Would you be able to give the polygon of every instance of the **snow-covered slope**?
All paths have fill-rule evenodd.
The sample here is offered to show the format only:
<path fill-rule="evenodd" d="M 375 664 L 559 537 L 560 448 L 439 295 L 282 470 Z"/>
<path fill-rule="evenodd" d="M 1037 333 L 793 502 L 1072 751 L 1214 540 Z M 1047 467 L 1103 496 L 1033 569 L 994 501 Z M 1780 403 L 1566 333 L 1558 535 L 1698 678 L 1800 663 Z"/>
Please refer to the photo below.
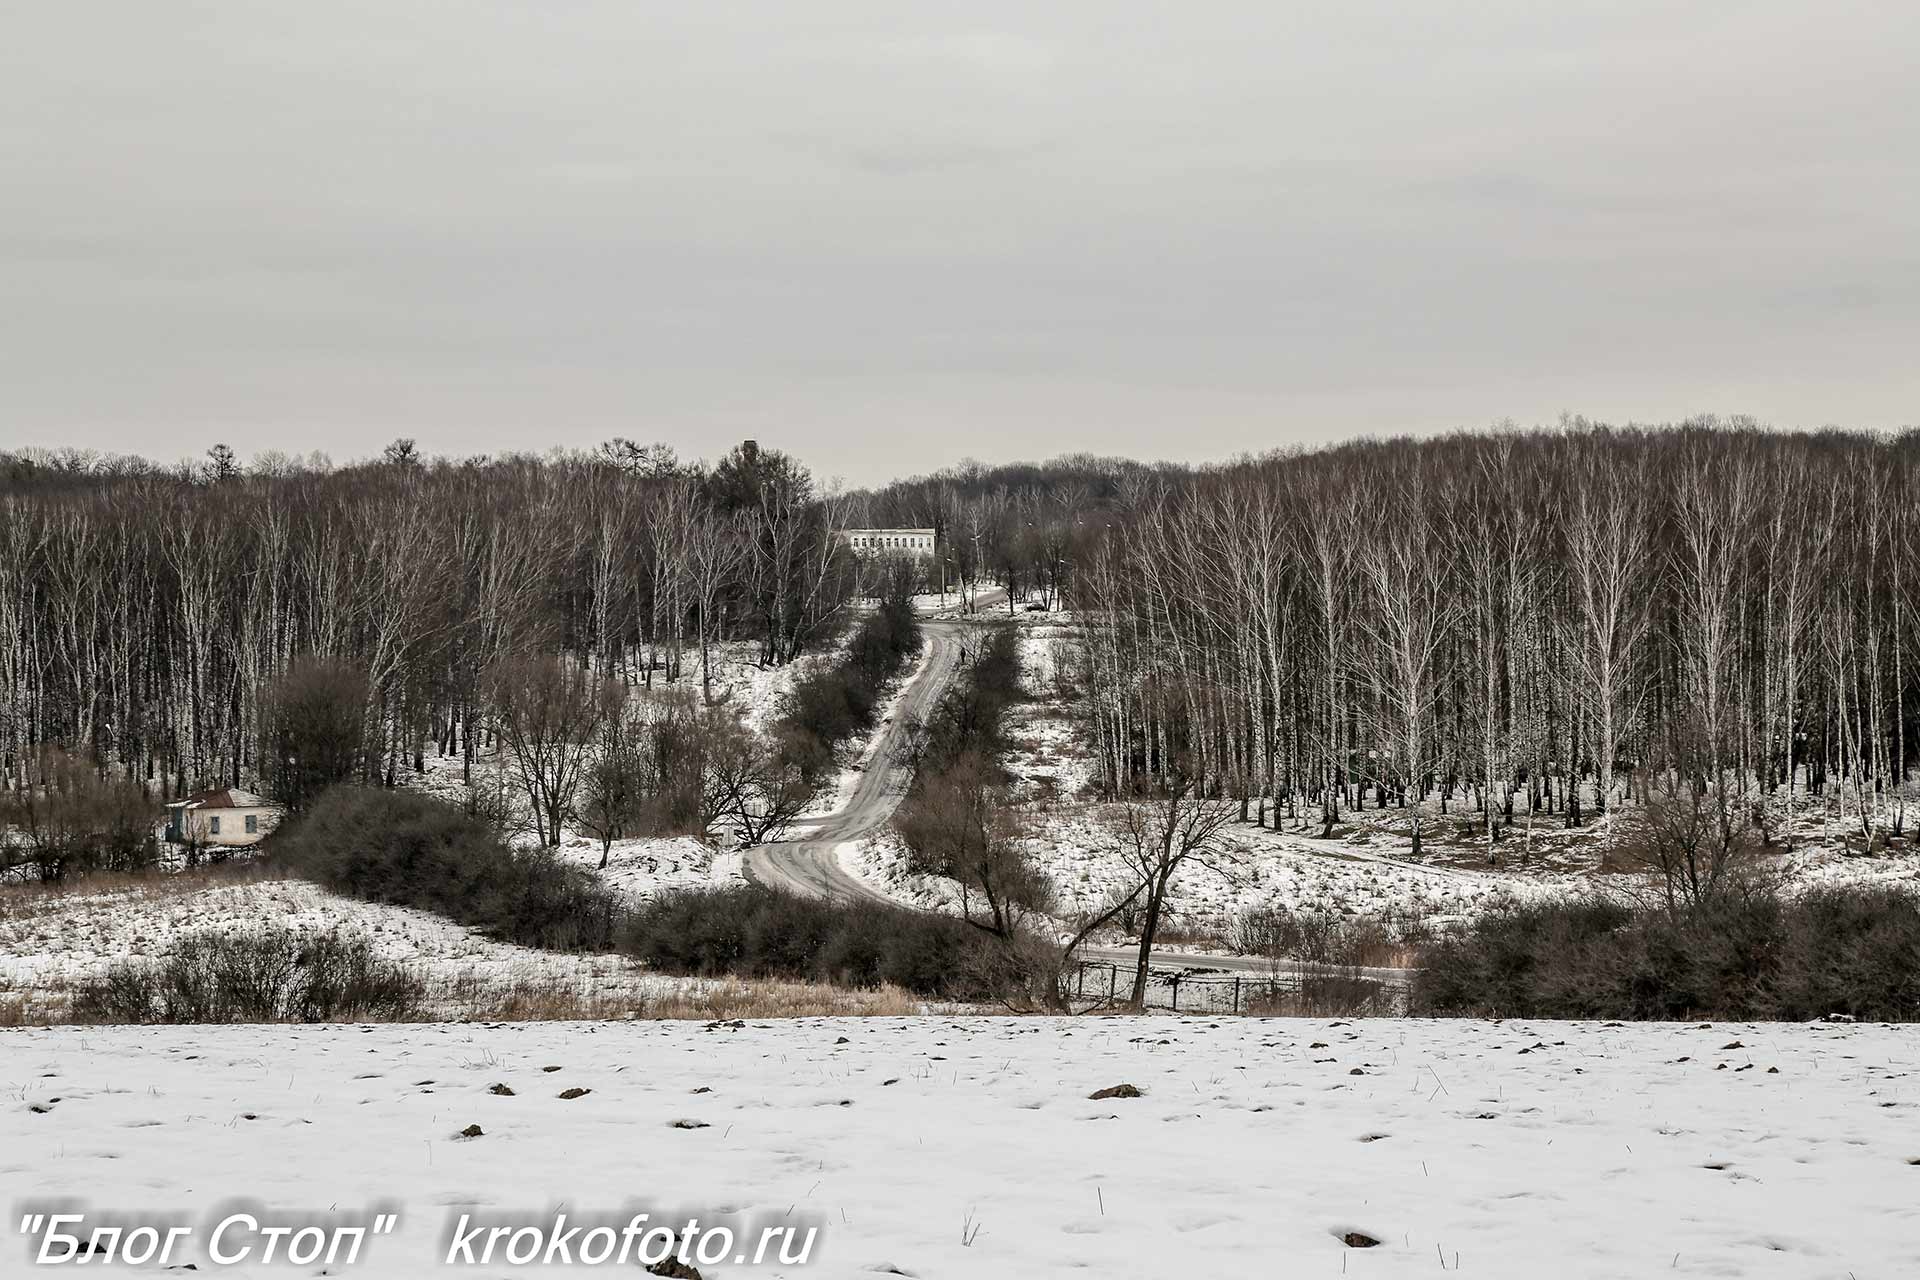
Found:
<path fill-rule="evenodd" d="M 722 887 L 742 882 L 739 853 L 722 853 L 694 837 L 684 836 L 639 838 L 614 842 L 608 852 L 606 867 L 600 867 L 602 852 L 599 842 L 570 836 L 557 852 L 561 860 L 597 875 L 608 887 L 632 899 L 643 899 L 681 889 Z"/>
<path fill-rule="evenodd" d="M 403 1223 L 347 1275 L 425 1277 L 445 1220 L 461 1208 L 613 1210 L 629 1203 L 819 1216 L 822 1259 L 798 1276 L 1314 1276 L 1645 1277 L 1890 1277 L 1920 1274 L 1920 1131 L 1915 1028 L 1379 1022 L 935 1019 L 690 1023 L 0 1031 L 0 1201 L 72 1194 L 95 1208 L 201 1211 L 241 1193 L 279 1210 L 343 1211 L 391 1197 Z M 0 1240 L 0 1273 L 25 1274 L 23 1243 Z M 1145 1096 L 1090 1101 L 1092 1091 L 1125 1082 Z M 781 1271 L 718 1265 L 708 1279 Z"/>
<path fill-rule="evenodd" d="M 113 961 L 163 957 L 183 934 L 269 927 L 316 933 L 333 932 L 367 937 L 384 958 L 403 963 L 426 982 L 434 1015 L 452 1018 L 496 1011 L 505 1000 L 560 999 L 586 1007 L 643 1007 L 647 1001 L 699 985 L 698 980 L 653 975 L 624 957 L 567 955 L 495 942 L 429 912 L 342 897 L 303 880 L 232 874 L 210 876 L 185 875 L 82 885 L 58 893 L 16 889 L 0 905 L 0 1011 L 10 1002 L 28 1006 L 35 1017 L 62 1018 L 75 987 L 106 972 Z"/>
<path fill-rule="evenodd" d="M 1249 909 L 1270 907 L 1342 917 L 1438 924 L 1467 919 L 1494 902 L 1574 885 L 1571 876 L 1549 880 L 1406 863 L 1267 829 L 1234 824 L 1221 832 L 1222 853 L 1205 864 L 1189 863 L 1177 878 L 1171 902 L 1174 921 L 1184 932 L 1228 937 L 1234 917 Z M 1113 853 L 1114 835 L 1106 823 L 1106 805 L 1066 804 L 1029 805 L 1021 810 L 1024 848 L 1053 883 L 1056 903 L 1063 916 L 1086 911 L 1107 900 L 1124 881 L 1125 870 Z M 894 832 L 884 829 L 848 848 L 845 859 L 850 868 L 895 898 L 926 909 L 957 910 L 959 886 L 949 879 L 910 873 L 904 844 Z"/>

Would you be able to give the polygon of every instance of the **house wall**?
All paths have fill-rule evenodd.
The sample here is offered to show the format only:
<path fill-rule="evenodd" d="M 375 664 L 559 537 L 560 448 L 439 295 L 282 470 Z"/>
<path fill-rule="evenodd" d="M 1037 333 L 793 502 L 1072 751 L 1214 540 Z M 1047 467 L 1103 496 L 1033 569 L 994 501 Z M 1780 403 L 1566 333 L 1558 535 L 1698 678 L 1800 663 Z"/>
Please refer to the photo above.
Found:
<path fill-rule="evenodd" d="M 272 830 L 280 815 L 274 808 L 250 808 L 196 809 L 186 817 L 191 835 L 199 844 L 236 847 L 255 844 Z M 256 819 L 257 830 L 252 834 L 246 831 L 246 819 L 249 815 Z M 220 820 L 218 833 L 212 830 L 214 818 Z"/>

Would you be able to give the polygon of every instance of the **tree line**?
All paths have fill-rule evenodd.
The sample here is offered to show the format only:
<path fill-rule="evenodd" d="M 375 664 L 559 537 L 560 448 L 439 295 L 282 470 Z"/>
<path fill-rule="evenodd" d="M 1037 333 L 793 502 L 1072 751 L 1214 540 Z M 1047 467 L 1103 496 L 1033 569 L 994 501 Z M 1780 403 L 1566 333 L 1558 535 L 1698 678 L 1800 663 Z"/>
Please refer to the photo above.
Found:
<path fill-rule="evenodd" d="M 1278 453 L 1189 472 L 1127 473 L 1074 564 L 1069 601 L 1082 617 L 1087 719 L 1105 789 L 1115 795 L 1187 781 L 1205 793 L 1238 799 L 1241 818 L 1314 813 L 1330 832 L 1346 811 L 1365 803 L 1406 807 L 1419 851 L 1424 806 L 1467 814 L 1494 858 L 1502 831 L 1538 812 L 1578 826 L 1651 789 L 1687 788 L 1771 839 L 1792 843 L 1795 805 L 1817 796 L 1866 842 L 1904 832 L 1916 731 L 1920 434 L 1778 433 L 1744 421 L 1697 421 L 1666 429 L 1611 428 L 1574 419 L 1553 430 L 1362 442 L 1316 453 Z"/>
<path fill-rule="evenodd" d="M 28 451 L 0 456 L 0 790 L 25 790 L 46 781 L 56 752 L 136 782 L 154 799 L 215 785 L 262 786 L 283 762 L 270 759 L 269 692 L 303 661 L 344 665 L 363 702 L 367 777 L 390 783 L 430 747 L 471 760 L 478 740 L 500 728 L 490 711 L 536 674 L 513 665 L 536 655 L 563 655 L 592 680 L 694 688 L 709 706 L 729 697 L 712 649 L 720 641 L 755 641 L 762 664 L 782 665 L 815 648 L 840 625 L 862 569 L 839 547 L 846 502 L 790 456 L 746 442 L 711 467 L 681 463 L 665 450 L 618 439 L 590 453 L 426 461 L 404 440 L 378 460 L 345 466 L 268 454 L 247 468 L 221 447 L 202 464 L 163 469 L 132 459 Z"/>

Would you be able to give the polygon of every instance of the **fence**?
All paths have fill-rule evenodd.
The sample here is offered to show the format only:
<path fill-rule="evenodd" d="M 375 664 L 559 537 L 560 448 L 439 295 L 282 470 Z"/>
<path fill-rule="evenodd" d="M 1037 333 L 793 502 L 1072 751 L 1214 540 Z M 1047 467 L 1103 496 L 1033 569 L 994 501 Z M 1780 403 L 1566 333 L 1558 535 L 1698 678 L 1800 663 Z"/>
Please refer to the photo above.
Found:
<path fill-rule="evenodd" d="M 1237 973 L 1201 967 L 1149 970 L 1142 1006 L 1147 1009 L 1186 1013 L 1340 1015 L 1394 1015 L 1406 1012 L 1408 994 L 1404 984 L 1350 970 L 1277 968 L 1269 974 Z M 1081 961 L 1076 963 L 1069 980 L 1071 998 L 1076 1007 L 1091 1008 L 1122 1004 L 1131 998 L 1135 970 L 1107 961 Z"/>

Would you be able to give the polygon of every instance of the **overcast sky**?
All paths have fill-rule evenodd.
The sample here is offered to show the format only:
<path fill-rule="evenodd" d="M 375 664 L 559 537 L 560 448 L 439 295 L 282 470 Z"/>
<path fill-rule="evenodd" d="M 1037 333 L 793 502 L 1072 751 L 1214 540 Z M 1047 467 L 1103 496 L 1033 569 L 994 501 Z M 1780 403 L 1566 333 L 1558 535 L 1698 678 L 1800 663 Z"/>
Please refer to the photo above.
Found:
<path fill-rule="evenodd" d="M 1353 434 L 1552 421 L 1564 410 L 1616 421 L 1746 412 L 1781 426 L 1920 424 L 1920 4 L 1913 1 L 1233 0 L 1229 2 L 796 0 L 764 3 L 50 0 L 9 5 L 0 53 L 0 445 L 86 445 L 174 459 L 214 443 L 360 456 L 404 433 L 433 453 L 585 446 L 618 433 L 712 457 L 747 435 L 857 484 L 944 465 L 1085 450 L 1198 460 Z"/>

